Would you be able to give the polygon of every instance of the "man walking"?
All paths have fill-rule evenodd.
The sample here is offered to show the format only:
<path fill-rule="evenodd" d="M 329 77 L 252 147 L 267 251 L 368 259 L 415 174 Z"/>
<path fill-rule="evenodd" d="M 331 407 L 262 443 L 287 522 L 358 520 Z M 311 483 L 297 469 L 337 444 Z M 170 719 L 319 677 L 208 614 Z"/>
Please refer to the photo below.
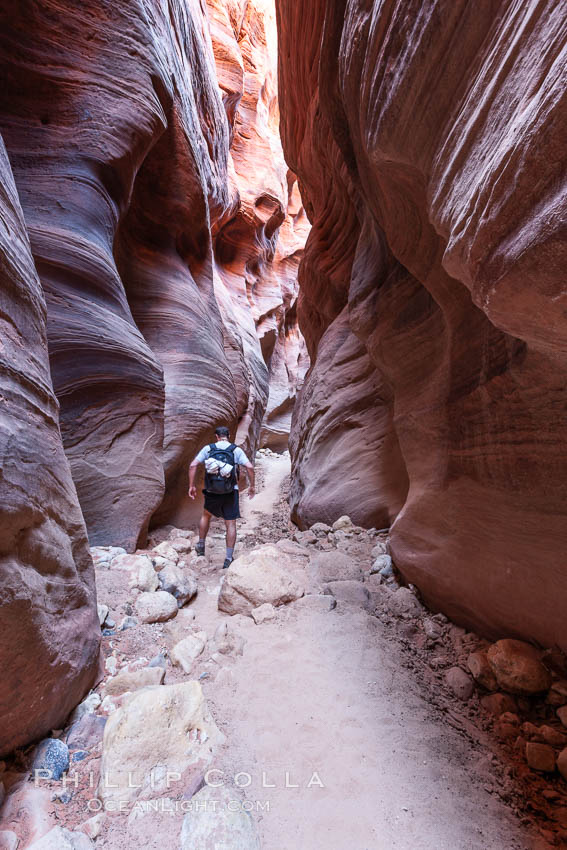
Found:
<path fill-rule="evenodd" d="M 223 568 L 228 568 L 232 562 L 236 538 L 236 520 L 240 518 L 238 481 L 239 467 L 245 467 L 249 483 L 249 499 L 255 495 L 255 483 L 254 468 L 243 451 L 229 440 L 230 434 L 228 427 L 220 426 L 215 431 L 216 442 L 203 447 L 191 464 L 189 470 L 189 497 L 194 500 L 197 494 L 195 483 L 196 473 L 200 464 L 205 464 L 205 487 L 203 491 L 205 498 L 204 507 L 199 526 L 199 541 L 196 547 L 196 555 L 204 555 L 206 538 L 209 528 L 211 515 L 224 519 L 226 528 L 226 555 Z"/>

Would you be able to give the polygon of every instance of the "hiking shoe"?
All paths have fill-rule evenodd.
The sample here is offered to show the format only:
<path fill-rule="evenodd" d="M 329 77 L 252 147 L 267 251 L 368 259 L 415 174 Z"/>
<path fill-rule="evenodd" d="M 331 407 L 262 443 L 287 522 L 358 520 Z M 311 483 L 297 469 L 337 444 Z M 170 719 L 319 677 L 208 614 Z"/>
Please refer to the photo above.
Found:
<path fill-rule="evenodd" d="M 198 556 L 204 556 L 205 554 L 205 543 L 198 542 L 195 546 L 195 551 Z"/>
<path fill-rule="evenodd" d="M 225 569 L 229 568 L 231 564 L 233 559 L 229 558 L 226 558 L 223 565 L 223 569 Z"/>

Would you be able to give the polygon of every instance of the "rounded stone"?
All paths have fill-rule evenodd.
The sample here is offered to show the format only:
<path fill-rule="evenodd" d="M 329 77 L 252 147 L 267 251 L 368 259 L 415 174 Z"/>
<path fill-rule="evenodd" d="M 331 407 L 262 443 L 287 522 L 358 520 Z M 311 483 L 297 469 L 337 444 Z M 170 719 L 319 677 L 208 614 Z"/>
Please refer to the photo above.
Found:
<path fill-rule="evenodd" d="M 551 675 L 541 661 L 541 653 L 534 647 L 522 641 L 509 639 L 499 641 L 490 647 L 487 654 L 488 660 L 492 669 L 501 688 L 512 693 L 527 695 L 535 694 L 548 690 L 551 684 Z"/>
<path fill-rule="evenodd" d="M 67 746 L 63 741 L 53 738 L 48 738 L 41 742 L 38 746 L 35 752 L 31 768 L 35 771 L 49 771 L 49 779 L 59 780 L 69 767 L 69 750 Z"/>

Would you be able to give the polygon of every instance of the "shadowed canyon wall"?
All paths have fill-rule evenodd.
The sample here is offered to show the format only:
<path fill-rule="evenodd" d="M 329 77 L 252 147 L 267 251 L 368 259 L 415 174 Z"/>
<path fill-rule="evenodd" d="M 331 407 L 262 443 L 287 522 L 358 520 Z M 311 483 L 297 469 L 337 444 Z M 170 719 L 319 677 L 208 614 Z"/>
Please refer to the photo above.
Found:
<path fill-rule="evenodd" d="M 294 416 L 292 509 L 299 523 L 336 518 L 344 506 L 359 523 L 390 524 L 393 559 L 407 580 L 416 584 L 429 604 L 491 635 L 514 634 L 567 649 L 567 577 L 563 553 L 567 543 L 566 364 L 565 271 L 566 27 L 563 7 L 550 1 L 534 4 L 498 0 L 479 6 L 464 1 L 402 0 L 390 3 L 355 0 L 277 0 L 279 36 L 279 91 L 284 152 L 299 181 L 312 228 L 300 270 L 299 320 L 314 364 Z"/>
<path fill-rule="evenodd" d="M 144 542 L 149 524 L 189 519 L 187 465 L 199 446 L 211 438 L 213 425 L 228 423 L 249 453 L 255 452 L 273 371 L 281 400 L 293 400 L 299 383 L 301 340 L 296 320 L 297 268 L 309 226 L 293 175 L 285 165 L 278 130 L 274 7 L 264 0 L 191 0 L 63 3 L 7 0 L 0 13 L 0 130 L 5 146 L 1 146 L 0 244 L 2 284 L 0 375 L 4 405 L 1 419 L 2 469 L 2 578 L 0 658 L 3 664 L 1 753 L 59 726 L 96 677 L 99 633 L 89 543 L 123 545 L 130 551 Z M 280 373 L 289 358 L 287 386 Z"/>

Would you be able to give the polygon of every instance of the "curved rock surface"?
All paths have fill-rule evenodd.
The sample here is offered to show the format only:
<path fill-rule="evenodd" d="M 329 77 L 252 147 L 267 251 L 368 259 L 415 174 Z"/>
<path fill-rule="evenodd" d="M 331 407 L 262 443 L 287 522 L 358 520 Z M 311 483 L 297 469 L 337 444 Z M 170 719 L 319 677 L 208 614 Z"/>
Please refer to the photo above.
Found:
<path fill-rule="evenodd" d="M 0 584 L 0 662 L 2 673 L 0 688 L 0 756 L 61 725 L 87 689 L 93 685 L 98 667 L 100 631 L 95 600 L 94 571 L 87 543 L 86 533 L 58 428 L 58 405 L 53 392 L 48 361 L 44 297 L 33 263 L 23 216 L 5 148 L 0 138 L 0 392 L 3 400 L 0 421 L 0 453 L 2 474 L 0 480 Z"/>
<path fill-rule="evenodd" d="M 567 583 L 562 554 L 566 546 L 565 355 L 565 142 L 564 13 L 552 0 L 535 5 L 495 2 L 481 14 L 469 2 L 334 2 L 277 0 L 280 52 L 279 57 L 281 125 L 286 158 L 299 179 L 312 228 L 300 272 L 299 320 L 315 365 L 306 382 L 307 393 L 316 393 L 320 357 L 345 320 L 375 366 L 380 391 L 371 391 L 362 419 L 390 430 L 387 445 L 398 442 L 409 487 L 391 534 L 392 555 L 405 577 L 419 587 L 428 603 L 461 622 L 497 636 L 510 633 L 567 649 L 567 629 L 564 613 Z M 333 466 L 331 450 L 322 465 L 312 452 L 306 420 L 313 415 L 303 400 L 294 421 L 294 500 L 299 521 L 312 522 L 307 489 L 329 481 Z M 357 522 L 375 522 L 376 513 L 396 515 L 401 488 L 389 488 L 390 475 L 401 462 L 397 452 L 377 451 L 373 460 L 376 477 L 384 482 L 357 516 Z M 347 410 L 360 400 L 345 387 L 331 397 L 331 407 L 346 405 L 331 441 L 339 446 L 354 439 Z M 333 519 L 338 494 L 323 486 L 317 518 Z M 352 482 L 338 475 L 339 501 L 350 499 Z M 333 361 L 333 372 L 353 370 L 352 356 L 343 365 Z M 318 425 L 333 412 L 320 412 Z"/>
<path fill-rule="evenodd" d="M 187 463 L 215 425 L 223 421 L 238 430 L 237 441 L 253 451 L 268 396 L 270 354 L 264 341 L 285 333 L 285 316 L 296 298 L 297 282 L 285 264 L 296 268 L 308 222 L 298 209 L 288 214 L 288 177 L 278 136 L 274 10 L 266 0 L 197 2 L 141 5 L 134 0 L 110 5 L 95 0 L 27 5 L 8 0 L 1 13 L 0 62 L 5 83 L 0 94 L 0 125 L 12 163 L 35 260 L 47 302 L 51 377 L 61 408 L 61 432 L 92 545 L 117 544 L 131 551 L 143 544 L 149 523 L 188 520 Z M 283 222 L 296 241 L 277 239 Z"/>

